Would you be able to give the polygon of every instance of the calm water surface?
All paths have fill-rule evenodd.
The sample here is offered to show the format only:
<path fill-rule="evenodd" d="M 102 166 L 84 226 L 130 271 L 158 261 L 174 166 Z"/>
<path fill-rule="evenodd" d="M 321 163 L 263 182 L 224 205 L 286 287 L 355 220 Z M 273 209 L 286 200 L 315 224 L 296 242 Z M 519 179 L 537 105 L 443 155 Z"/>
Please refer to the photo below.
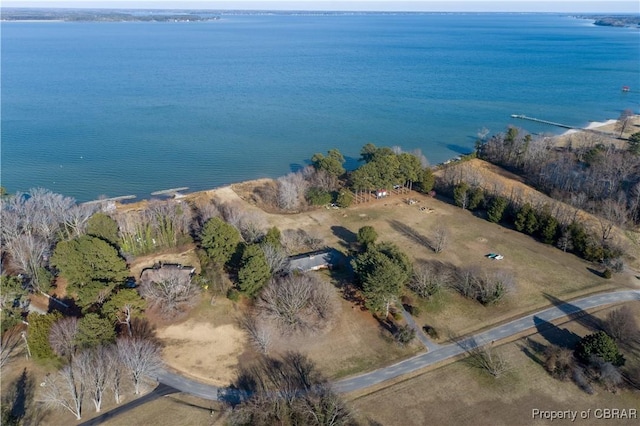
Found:
<path fill-rule="evenodd" d="M 226 16 L 223 20 L 203 23 L 2 23 L 2 112 L 2 185 L 12 192 L 40 186 L 86 201 L 104 194 L 110 196 L 133 194 L 146 198 L 151 191 L 184 186 L 197 190 L 260 177 L 276 177 L 298 168 L 314 154 L 336 147 L 353 160 L 364 143 L 422 149 L 433 164 L 472 149 L 477 131 L 484 126 L 496 133 L 512 123 L 534 132 L 558 132 L 562 130 L 515 120 L 509 115 L 519 113 L 574 125 L 615 118 L 626 108 L 640 111 L 640 39 L 638 30 L 594 26 L 588 21 L 553 15 L 455 14 L 449 15 L 275 16 Z M 632 86 L 632 92 L 622 94 L 622 85 Z"/>

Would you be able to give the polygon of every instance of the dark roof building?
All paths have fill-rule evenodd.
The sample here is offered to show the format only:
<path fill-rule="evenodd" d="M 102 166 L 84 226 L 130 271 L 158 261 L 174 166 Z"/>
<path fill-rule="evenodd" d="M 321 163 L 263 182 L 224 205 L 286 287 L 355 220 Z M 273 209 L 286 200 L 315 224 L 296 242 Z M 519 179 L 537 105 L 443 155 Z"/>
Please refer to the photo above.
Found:
<path fill-rule="evenodd" d="M 305 272 L 310 271 L 314 271 L 322 269 L 329 269 L 336 265 L 342 255 L 336 250 L 331 248 L 323 250 L 296 255 L 289 258 L 290 270 L 295 271 L 295 270 Z"/>

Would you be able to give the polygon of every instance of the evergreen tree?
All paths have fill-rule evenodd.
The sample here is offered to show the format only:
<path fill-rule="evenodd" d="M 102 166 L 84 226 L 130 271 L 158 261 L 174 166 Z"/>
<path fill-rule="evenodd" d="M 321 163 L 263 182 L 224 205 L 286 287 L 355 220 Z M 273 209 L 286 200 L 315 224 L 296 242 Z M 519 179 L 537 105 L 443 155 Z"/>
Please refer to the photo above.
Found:
<path fill-rule="evenodd" d="M 77 302 L 79 306 L 87 307 L 98 300 L 98 296 L 103 297 L 109 293 L 117 283 L 124 282 L 129 273 L 126 263 L 120 256 L 118 252 L 112 245 L 100 238 L 88 235 L 84 235 L 72 240 L 58 242 L 51 259 L 51 264 L 59 270 L 61 276 L 67 279 L 69 283 L 69 291 L 77 293 Z"/>
<path fill-rule="evenodd" d="M 281 247 L 281 233 L 279 229 L 275 226 L 269 229 L 262 240 L 262 244 L 269 245 L 276 247 Z"/>
<path fill-rule="evenodd" d="M 217 217 L 208 220 L 205 224 L 201 233 L 201 245 L 206 251 L 209 257 L 221 264 L 225 264 L 229 262 L 236 251 L 241 239 L 240 233 L 236 228 Z"/>
<path fill-rule="evenodd" d="M 525 232 L 529 235 L 534 235 L 537 230 L 538 230 L 539 226 L 537 215 L 534 209 L 532 207 L 527 213 L 526 217 L 525 228 Z"/>
<path fill-rule="evenodd" d="M 240 289 L 250 297 L 254 297 L 271 277 L 270 267 L 267 262 L 263 251 L 258 245 L 252 244 L 244 247 L 240 263 L 240 267 L 238 271 L 238 281 Z"/>
<path fill-rule="evenodd" d="M 358 231 L 357 237 L 357 241 L 366 249 L 366 248 L 374 245 L 376 240 L 378 236 L 376 230 L 371 226 L 362 226 Z"/>
<path fill-rule="evenodd" d="M 351 191 L 345 189 L 340 191 L 338 195 L 336 200 L 336 204 L 340 207 L 345 208 L 349 207 L 353 203 L 354 197 Z"/>
<path fill-rule="evenodd" d="M 118 292 L 111 296 L 108 301 L 102 305 L 101 311 L 104 316 L 114 323 L 116 323 L 123 320 L 125 315 L 125 309 L 127 306 L 133 318 L 141 317 L 146 307 L 146 302 L 138 293 L 137 289 L 127 288 L 120 288 Z"/>
<path fill-rule="evenodd" d="M 480 187 L 475 187 L 469 191 L 468 204 L 468 210 L 475 210 L 480 207 L 484 201 L 484 193 Z"/>
<path fill-rule="evenodd" d="M 89 313 L 79 320 L 78 327 L 78 333 L 75 340 L 76 345 L 81 348 L 91 348 L 103 344 L 111 343 L 115 341 L 115 331 L 113 322 L 110 319 L 101 317 L 97 314 L 93 313 Z"/>
<path fill-rule="evenodd" d="M 28 295 L 28 290 L 24 288 L 22 279 L 16 276 L 9 276 L 3 273 L 0 276 L 0 301 L 3 303 L 0 306 L 0 325 L 2 334 L 3 332 L 22 322 L 22 304 L 26 299 Z"/>
<path fill-rule="evenodd" d="M 416 180 L 417 187 L 416 189 L 422 193 L 427 193 L 432 190 L 435 184 L 435 177 L 431 169 L 427 167 L 427 168 L 422 169 L 419 176 L 417 182 Z"/>
<path fill-rule="evenodd" d="M 458 206 L 464 209 L 468 208 L 469 202 L 469 186 L 466 182 L 461 182 L 454 187 L 453 193 L 454 199 L 454 203 Z"/>
<path fill-rule="evenodd" d="M 636 132 L 631 135 L 628 140 L 628 150 L 634 155 L 640 155 L 640 132 Z"/>
<path fill-rule="evenodd" d="M 545 214 L 541 219 L 541 224 L 539 230 L 541 240 L 546 244 L 554 244 L 558 231 L 559 225 L 557 221 L 554 217 L 549 214 Z"/>
<path fill-rule="evenodd" d="M 524 232 L 527 228 L 527 223 L 529 215 L 532 210 L 531 204 L 526 203 L 518 210 L 514 224 L 516 230 L 520 232 Z"/>
<path fill-rule="evenodd" d="M 119 236 L 119 230 L 117 222 L 109 216 L 103 213 L 99 212 L 92 215 L 87 222 L 87 234 L 104 239 L 114 245 L 114 246 L 118 244 Z"/>
<path fill-rule="evenodd" d="M 490 222 L 497 223 L 501 221 L 508 206 L 508 201 L 505 197 L 497 196 L 491 200 L 487 213 L 487 217 Z"/>
<path fill-rule="evenodd" d="M 581 340 L 576 349 L 576 354 L 579 359 L 586 363 L 590 363 L 592 355 L 600 358 L 605 362 L 610 362 L 616 366 L 621 366 L 625 364 L 625 359 L 619 351 L 618 347 L 613 338 L 612 338 L 603 331 L 600 331 L 586 336 Z"/>
<path fill-rule="evenodd" d="M 55 359 L 56 356 L 49 342 L 49 335 L 52 325 L 62 318 L 62 314 L 59 312 L 56 312 L 44 315 L 36 313 L 30 313 L 27 318 L 28 326 L 27 340 L 31 354 L 35 359 L 40 360 Z"/>
<path fill-rule="evenodd" d="M 333 176 L 338 177 L 345 173 L 345 170 L 343 166 L 345 160 L 343 156 L 338 149 L 330 149 L 326 158 L 323 154 L 319 153 L 314 154 L 311 160 L 314 167 L 318 170 L 324 170 L 329 174 Z"/>

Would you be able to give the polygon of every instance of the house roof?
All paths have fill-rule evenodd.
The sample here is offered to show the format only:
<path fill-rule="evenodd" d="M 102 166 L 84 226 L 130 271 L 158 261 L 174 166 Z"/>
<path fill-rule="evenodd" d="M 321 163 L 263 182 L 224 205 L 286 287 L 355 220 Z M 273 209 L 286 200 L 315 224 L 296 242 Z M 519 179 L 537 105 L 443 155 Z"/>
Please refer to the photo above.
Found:
<path fill-rule="evenodd" d="M 141 281 L 145 281 L 158 282 L 160 271 L 173 270 L 178 271 L 186 276 L 190 276 L 195 273 L 195 268 L 179 264 L 165 264 L 161 263 L 157 264 L 150 268 L 143 269 L 140 277 Z"/>
<path fill-rule="evenodd" d="M 336 250 L 331 248 L 323 250 L 296 255 L 289 258 L 290 266 L 291 270 L 307 271 L 330 267 L 336 264 L 339 258 L 340 253 Z"/>

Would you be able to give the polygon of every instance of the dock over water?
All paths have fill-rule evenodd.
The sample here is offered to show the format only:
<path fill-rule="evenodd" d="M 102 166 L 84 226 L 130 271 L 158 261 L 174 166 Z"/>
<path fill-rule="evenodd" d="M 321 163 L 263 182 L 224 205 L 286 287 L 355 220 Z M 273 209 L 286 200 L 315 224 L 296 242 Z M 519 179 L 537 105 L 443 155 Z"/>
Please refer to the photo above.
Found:
<path fill-rule="evenodd" d="M 526 120 L 568 129 L 579 131 L 589 132 L 602 135 L 611 136 L 615 136 L 611 133 L 610 133 L 594 129 L 590 129 L 578 127 L 556 122 L 551 121 L 528 116 L 519 114 L 512 114 L 511 117 L 514 118 Z"/>
<path fill-rule="evenodd" d="M 177 198 L 182 196 L 181 192 L 185 191 L 189 189 L 188 187 L 181 187 L 179 188 L 175 188 L 157 191 L 151 193 L 152 196 L 160 196 L 158 195 L 167 196 L 172 196 Z"/>
<path fill-rule="evenodd" d="M 89 205 L 105 203 L 113 202 L 132 199 L 136 198 L 136 195 L 126 195 L 124 196 L 113 197 L 109 198 L 99 199 L 83 203 L 81 204 L 85 205 Z"/>

